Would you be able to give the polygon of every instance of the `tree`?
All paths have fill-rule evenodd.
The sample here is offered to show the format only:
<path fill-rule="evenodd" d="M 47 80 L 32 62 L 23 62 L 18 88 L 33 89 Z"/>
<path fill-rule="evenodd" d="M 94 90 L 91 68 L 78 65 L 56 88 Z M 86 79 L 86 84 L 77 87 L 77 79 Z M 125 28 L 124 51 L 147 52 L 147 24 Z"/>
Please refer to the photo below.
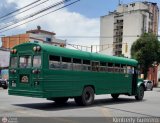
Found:
<path fill-rule="evenodd" d="M 136 39 L 138 40 L 134 42 L 131 48 L 131 57 L 135 59 L 139 62 L 141 71 L 146 79 L 147 75 L 149 69 L 155 62 L 158 63 L 160 62 L 160 56 L 157 54 L 160 54 L 160 42 L 158 40 L 157 36 L 151 33 L 146 33 L 142 35 L 141 35 L 139 39 Z"/>

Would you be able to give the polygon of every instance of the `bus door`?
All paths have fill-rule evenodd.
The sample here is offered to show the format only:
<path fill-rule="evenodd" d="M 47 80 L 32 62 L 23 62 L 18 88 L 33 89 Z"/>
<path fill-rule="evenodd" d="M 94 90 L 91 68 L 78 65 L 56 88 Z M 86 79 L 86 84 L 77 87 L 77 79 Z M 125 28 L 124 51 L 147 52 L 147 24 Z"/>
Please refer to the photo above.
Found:
<path fill-rule="evenodd" d="M 31 77 L 32 79 L 32 55 L 25 54 L 27 55 L 20 55 L 19 58 L 19 67 L 18 74 L 19 72 L 18 76 L 19 75 L 18 79 L 19 77 L 19 85 L 21 89 L 31 89 L 32 85 L 33 85 L 31 79 L 32 81 Z"/>
<path fill-rule="evenodd" d="M 138 73 L 137 75 L 136 71 L 134 67 L 134 73 L 132 75 L 132 94 L 134 95 L 136 91 L 137 83 Z"/>
<path fill-rule="evenodd" d="M 41 67 L 42 69 L 41 59 L 41 55 L 40 54 L 38 55 L 34 55 L 33 58 L 32 75 L 32 79 L 33 83 L 32 86 L 34 89 L 35 90 L 39 90 L 40 88 L 40 86 L 42 82 L 41 79 L 42 81 L 42 74 Z"/>

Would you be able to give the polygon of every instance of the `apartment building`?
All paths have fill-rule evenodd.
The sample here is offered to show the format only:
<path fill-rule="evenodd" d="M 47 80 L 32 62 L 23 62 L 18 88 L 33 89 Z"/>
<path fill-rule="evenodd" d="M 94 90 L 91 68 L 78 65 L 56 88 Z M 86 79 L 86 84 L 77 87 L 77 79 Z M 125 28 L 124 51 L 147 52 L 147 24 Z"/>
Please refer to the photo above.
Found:
<path fill-rule="evenodd" d="M 155 34 L 158 34 L 159 9 L 156 3 L 148 2 L 133 2 L 135 3 L 125 4 L 119 4 L 116 10 L 112 12 L 109 12 L 109 14 L 101 17 L 100 20 L 100 46 L 101 44 L 100 51 L 101 53 L 110 55 L 114 55 L 118 56 L 123 54 L 126 57 L 131 57 L 131 53 L 130 50 L 133 43 L 134 42 L 138 39 L 141 34 L 151 32 Z M 109 45 L 109 44 L 113 44 L 114 45 Z"/>

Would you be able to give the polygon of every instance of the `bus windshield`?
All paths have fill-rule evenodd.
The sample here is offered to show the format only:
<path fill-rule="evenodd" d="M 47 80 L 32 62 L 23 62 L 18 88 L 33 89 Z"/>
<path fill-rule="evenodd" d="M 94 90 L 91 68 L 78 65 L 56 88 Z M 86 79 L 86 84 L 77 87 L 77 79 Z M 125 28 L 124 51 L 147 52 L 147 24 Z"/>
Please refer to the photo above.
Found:
<path fill-rule="evenodd" d="M 16 68 L 17 66 L 17 57 L 11 57 L 11 65 L 10 63 L 11 67 L 12 68 Z"/>
<path fill-rule="evenodd" d="M 34 56 L 33 61 L 33 67 L 41 67 L 41 56 Z"/>
<path fill-rule="evenodd" d="M 29 55 L 25 56 L 20 56 L 20 60 L 19 65 L 20 68 L 31 68 L 31 56 L 27 56 Z"/>

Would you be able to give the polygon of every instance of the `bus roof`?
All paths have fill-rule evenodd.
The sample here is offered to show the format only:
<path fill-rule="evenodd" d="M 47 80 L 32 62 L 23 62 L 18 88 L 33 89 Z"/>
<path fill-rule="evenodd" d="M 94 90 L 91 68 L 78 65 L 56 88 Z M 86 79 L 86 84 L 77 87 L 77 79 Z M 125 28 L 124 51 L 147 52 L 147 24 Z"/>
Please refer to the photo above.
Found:
<path fill-rule="evenodd" d="M 57 46 L 50 45 L 39 43 L 23 43 L 25 44 L 21 44 L 14 47 L 15 48 L 20 47 L 25 45 L 29 46 L 27 45 L 37 45 L 41 46 L 42 51 L 49 52 L 49 54 L 58 55 L 66 57 L 69 57 L 83 59 L 96 61 L 109 62 L 114 63 L 125 64 L 133 66 L 137 66 L 138 62 L 136 60 L 122 57 L 113 56 L 105 55 L 98 53 L 93 53 L 77 50 L 70 49 Z"/>

